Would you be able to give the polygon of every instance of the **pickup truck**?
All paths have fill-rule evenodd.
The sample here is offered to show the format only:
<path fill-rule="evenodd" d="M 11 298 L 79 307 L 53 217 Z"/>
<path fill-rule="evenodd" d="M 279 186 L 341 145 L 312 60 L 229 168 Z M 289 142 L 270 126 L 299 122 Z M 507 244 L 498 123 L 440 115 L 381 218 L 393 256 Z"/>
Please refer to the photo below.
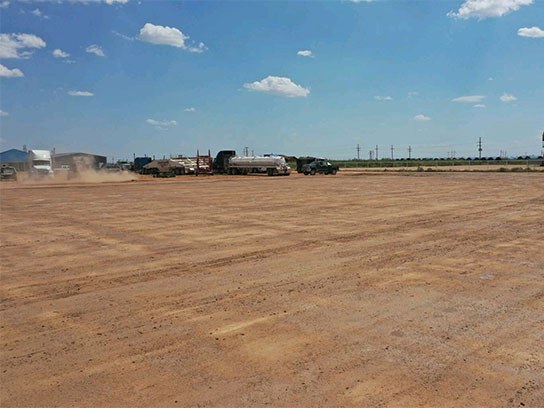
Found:
<path fill-rule="evenodd" d="M 15 168 L 11 166 L 3 165 L 0 168 L 0 179 L 3 180 L 17 180 L 17 172 Z"/>
<path fill-rule="evenodd" d="M 314 175 L 318 173 L 325 174 L 330 174 L 335 175 L 339 170 L 339 166 L 331 164 L 331 163 L 325 160 L 315 160 L 315 161 L 302 165 L 302 172 L 306 175 Z"/>

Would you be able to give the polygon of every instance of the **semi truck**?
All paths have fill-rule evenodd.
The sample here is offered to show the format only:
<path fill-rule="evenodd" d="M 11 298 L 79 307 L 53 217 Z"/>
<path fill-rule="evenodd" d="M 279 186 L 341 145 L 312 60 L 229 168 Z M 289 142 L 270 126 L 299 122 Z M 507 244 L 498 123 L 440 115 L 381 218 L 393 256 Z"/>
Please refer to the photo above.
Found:
<path fill-rule="evenodd" d="M 218 173 L 235 175 L 236 174 L 245 174 L 264 173 L 270 176 L 279 175 L 288 175 L 292 172 L 284 157 L 271 155 L 269 156 L 237 156 L 235 150 L 225 150 L 219 152 L 213 162 L 214 172 Z"/>
<path fill-rule="evenodd" d="M 50 150 L 28 150 L 28 165 L 29 173 L 33 176 L 53 176 L 53 170 L 51 154 Z"/>

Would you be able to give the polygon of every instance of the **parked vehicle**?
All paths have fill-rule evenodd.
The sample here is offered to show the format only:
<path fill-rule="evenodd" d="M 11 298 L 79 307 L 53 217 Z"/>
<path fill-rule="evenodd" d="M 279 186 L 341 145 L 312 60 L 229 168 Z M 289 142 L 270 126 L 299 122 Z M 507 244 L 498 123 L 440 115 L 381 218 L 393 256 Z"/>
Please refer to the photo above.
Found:
<path fill-rule="evenodd" d="M 241 174 L 262 173 L 270 175 L 268 176 L 281 175 L 290 175 L 291 170 L 284 157 L 278 156 L 236 156 L 236 151 L 220 151 L 214 160 L 213 166 L 215 172 L 226 174 Z"/>
<path fill-rule="evenodd" d="M 31 176 L 53 176 L 53 170 L 51 154 L 50 150 L 28 150 L 28 166 Z"/>
<path fill-rule="evenodd" d="M 325 160 L 316 160 L 306 164 L 302 166 L 302 172 L 306 175 L 314 175 L 318 173 L 325 174 L 330 174 L 335 175 L 339 170 L 339 166 L 331 164 L 331 163 Z"/>
<path fill-rule="evenodd" d="M 0 180 L 17 180 L 17 172 L 15 168 L 11 166 L 3 165 L 0 168 Z"/>
<path fill-rule="evenodd" d="M 296 169 L 298 173 L 303 173 L 303 169 L 302 169 L 305 164 L 308 164 L 313 162 L 317 160 L 325 160 L 325 159 L 317 157 L 306 156 L 304 157 L 300 157 L 296 158 L 296 161 L 297 165 Z"/>

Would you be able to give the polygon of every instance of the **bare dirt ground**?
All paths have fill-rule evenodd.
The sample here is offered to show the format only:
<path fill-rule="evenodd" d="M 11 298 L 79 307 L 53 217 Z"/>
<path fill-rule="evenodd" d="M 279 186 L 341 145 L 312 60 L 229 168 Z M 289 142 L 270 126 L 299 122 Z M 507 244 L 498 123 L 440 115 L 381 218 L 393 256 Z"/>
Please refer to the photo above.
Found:
<path fill-rule="evenodd" d="M 1 184 L 0 403 L 2 407 L 53 406 L 174 406 L 403 407 L 426 406 L 455 407 L 544 407 L 544 178 L 542 174 L 459 173 L 363 174 L 348 172 L 336 176 L 244 177 L 188 177 L 165 180 L 99 184 L 44 185 Z"/>

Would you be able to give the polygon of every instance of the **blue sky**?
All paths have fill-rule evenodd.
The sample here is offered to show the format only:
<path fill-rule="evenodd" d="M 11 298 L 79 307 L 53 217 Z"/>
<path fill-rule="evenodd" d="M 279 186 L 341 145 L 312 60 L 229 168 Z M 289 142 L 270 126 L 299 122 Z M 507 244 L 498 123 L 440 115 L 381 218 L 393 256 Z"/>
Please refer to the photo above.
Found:
<path fill-rule="evenodd" d="M 408 156 L 407 148 L 412 145 L 412 156 L 476 156 L 476 141 L 482 136 L 485 156 L 495 156 L 506 150 L 509 155 L 540 154 L 544 119 L 544 3 L 538 0 L 374 1 L 251 2 L 98 0 L 94 1 L 0 1 L 1 24 L 0 51 L 0 148 L 54 148 L 58 151 L 86 151 L 123 159 L 141 155 L 195 154 L 197 150 L 235 149 L 240 152 L 246 145 L 257 154 L 274 152 L 297 155 L 318 155 L 333 158 L 354 158 L 359 143 L 363 158 L 379 144 L 380 154 L 390 156 L 390 145 L 395 146 L 395 157 Z"/>

